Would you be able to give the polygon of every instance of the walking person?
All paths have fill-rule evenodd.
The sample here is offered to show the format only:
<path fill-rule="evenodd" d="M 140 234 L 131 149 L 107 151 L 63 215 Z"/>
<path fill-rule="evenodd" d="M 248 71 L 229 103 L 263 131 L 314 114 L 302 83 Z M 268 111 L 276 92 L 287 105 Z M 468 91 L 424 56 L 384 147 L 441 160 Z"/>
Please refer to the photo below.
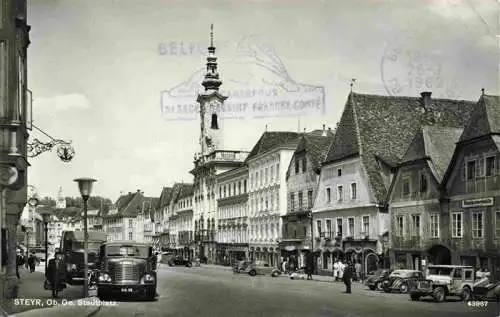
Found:
<path fill-rule="evenodd" d="M 314 257 L 312 253 L 308 253 L 307 255 L 306 270 L 307 278 L 308 280 L 312 280 L 313 279 L 312 276 L 314 269 Z"/>
<path fill-rule="evenodd" d="M 31 253 L 28 258 L 27 263 L 28 266 L 31 273 L 33 273 L 35 271 L 36 263 L 36 257 L 34 253 Z"/>
<path fill-rule="evenodd" d="M 25 260 L 22 251 L 18 251 L 16 257 L 16 275 L 19 280 L 20 278 L 19 267 L 21 267 L 25 264 Z"/>
<path fill-rule="evenodd" d="M 352 266 L 349 262 L 343 273 L 343 280 L 346 287 L 346 289 L 345 293 L 347 294 L 351 294 L 351 290 L 352 278 L 354 270 Z"/>
<path fill-rule="evenodd" d="M 355 265 L 356 279 L 358 282 L 362 282 L 363 279 L 362 274 L 362 266 L 360 262 L 358 260 Z"/>
<path fill-rule="evenodd" d="M 162 255 L 160 252 L 156 252 L 156 262 L 157 270 L 159 269 L 161 265 Z"/>
<path fill-rule="evenodd" d="M 57 250 L 54 258 L 49 261 L 47 270 L 46 275 L 47 280 L 49 281 L 52 292 L 52 297 L 57 299 L 58 292 L 64 288 L 66 284 L 64 284 L 66 276 L 66 271 L 64 263 L 63 254 L 58 250 Z"/>

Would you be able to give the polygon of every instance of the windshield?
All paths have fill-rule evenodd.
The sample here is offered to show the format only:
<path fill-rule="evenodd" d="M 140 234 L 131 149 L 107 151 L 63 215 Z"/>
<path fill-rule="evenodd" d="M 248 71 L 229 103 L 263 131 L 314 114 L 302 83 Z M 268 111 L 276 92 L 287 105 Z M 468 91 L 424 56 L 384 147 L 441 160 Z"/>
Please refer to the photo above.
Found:
<path fill-rule="evenodd" d="M 395 271 L 390 274 L 391 277 L 407 277 L 411 276 L 412 272 L 404 271 Z"/>
<path fill-rule="evenodd" d="M 106 255 L 109 256 L 131 256 L 145 258 L 149 257 L 149 247 L 145 246 L 136 246 L 114 245 L 112 246 L 107 246 L 106 249 Z"/>
<path fill-rule="evenodd" d="M 429 275 L 437 275 L 446 276 L 450 276 L 453 269 L 454 268 L 438 267 L 429 267 Z"/>
<path fill-rule="evenodd" d="M 99 250 L 101 243 L 99 242 L 93 242 L 89 241 L 88 244 L 88 250 L 97 252 Z M 73 252 L 74 251 L 80 250 L 84 249 L 84 242 L 82 241 L 74 241 L 72 245 Z"/>

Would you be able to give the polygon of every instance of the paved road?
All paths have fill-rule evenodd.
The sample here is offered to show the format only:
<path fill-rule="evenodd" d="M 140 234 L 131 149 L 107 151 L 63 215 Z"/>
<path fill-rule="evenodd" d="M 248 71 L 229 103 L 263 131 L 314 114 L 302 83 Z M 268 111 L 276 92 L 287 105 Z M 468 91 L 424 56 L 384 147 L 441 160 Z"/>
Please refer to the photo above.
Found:
<path fill-rule="evenodd" d="M 276 278 L 260 276 L 234 275 L 229 270 L 211 267 L 191 268 L 179 267 L 159 269 L 159 290 L 160 296 L 156 302 L 119 302 L 113 307 L 103 307 L 97 312 L 96 317 L 119 316 L 173 316 L 177 317 L 208 316 L 220 317 L 227 316 L 233 317 L 242 316 L 298 317 L 343 316 L 349 317 L 360 316 L 393 316 L 397 317 L 426 316 L 436 317 L 441 316 L 458 316 L 495 317 L 499 315 L 496 311 L 496 303 L 489 302 L 487 308 L 471 308 L 462 302 L 435 303 L 431 302 L 411 302 L 408 295 L 379 293 L 367 290 L 359 284 L 353 288 L 354 294 L 344 294 L 343 283 L 323 283 L 315 281 L 294 281 L 284 277 Z"/>

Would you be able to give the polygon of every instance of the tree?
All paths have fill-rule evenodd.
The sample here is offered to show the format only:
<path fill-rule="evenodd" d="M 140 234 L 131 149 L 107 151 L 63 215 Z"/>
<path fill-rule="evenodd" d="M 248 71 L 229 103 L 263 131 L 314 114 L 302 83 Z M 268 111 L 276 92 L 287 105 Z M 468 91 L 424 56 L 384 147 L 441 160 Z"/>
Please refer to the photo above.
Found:
<path fill-rule="evenodd" d="M 41 205 L 47 206 L 51 207 L 56 206 L 56 201 L 50 197 L 47 196 L 39 200 L 38 204 Z"/>

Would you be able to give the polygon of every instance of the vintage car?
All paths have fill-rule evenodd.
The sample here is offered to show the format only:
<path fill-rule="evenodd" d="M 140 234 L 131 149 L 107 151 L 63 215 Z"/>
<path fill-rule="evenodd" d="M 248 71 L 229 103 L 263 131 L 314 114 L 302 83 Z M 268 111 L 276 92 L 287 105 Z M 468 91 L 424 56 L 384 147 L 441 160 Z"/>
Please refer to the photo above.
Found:
<path fill-rule="evenodd" d="M 428 268 L 428 273 L 425 280 L 418 283 L 417 288 L 411 291 L 410 297 L 413 301 L 417 301 L 422 297 L 429 296 L 433 297 L 436 302 L 444 302 L 448 296 L 457 296 L 466 301 L 471 300 L 474 287 L 476 281 L 474 268 L 470 266 L 442 265 L 430 265 Z"/>
<path fill-rule="evenodd" d="M 245 272 L 245 270 L 248 266 L 252 264 L 252 263 L 253 262 L 244 260 L 245 261 L 239 261 L 234 264 L 233 269 L 233 273 L 237 274 L 243 272 Z"/>
<path fill-rule="evenodd" d="M 274 277 L 280 275 L 280 270 L 269 265 L 269 263 L 265 261 L 256 261 L 248 265 L 244 270 L 244 272 L 249 274 L 250 276 L 263 275 L 270 275 Z"/>
<path fill-rule="evenodd" d="M 184 258 L 181 256 L 174 256 L 168 261 L 168 265 L 171 266 L 176 266 L 180 265 L 181 266 L 192 267 L 192 262 L 188 259 Z"/>
<path fill-rule="evenodd" d="M 415 270 L 395 270 L 382 280 L 382 287 L 384 292 L 392 292 L 397 291 L 401 293 L 407 293 L 411 290 L 415 288 L 418 282 L 424 279 L 422 272 Z"/>
<path fill-rule="evenodd" d="M 100 247 L 99 260 L 99 268 L 97 286 L 97 294 L 100 299 L 104 300 L 110 298 L 114 295 L 123 295 L 142 296 L 149 300 L 154 300 L 156 296 L 157 278 L 156 269 L 157 263 L 157 259 L 153 252 L 152 246 L 144 243 L 138 243 L 131 241 L 115 241 L 105 243 Z"/>
<path fill-rule="evenodd" d="M 382 281 L 389 276 L 389 275 L 392 271 L 389 269 L 380 269 L 378 270 L 373 272 L 369 272 L 372 274 L 368 274 L 365 281 L 365 285 L 371 290 L 382 290 Z"/>

